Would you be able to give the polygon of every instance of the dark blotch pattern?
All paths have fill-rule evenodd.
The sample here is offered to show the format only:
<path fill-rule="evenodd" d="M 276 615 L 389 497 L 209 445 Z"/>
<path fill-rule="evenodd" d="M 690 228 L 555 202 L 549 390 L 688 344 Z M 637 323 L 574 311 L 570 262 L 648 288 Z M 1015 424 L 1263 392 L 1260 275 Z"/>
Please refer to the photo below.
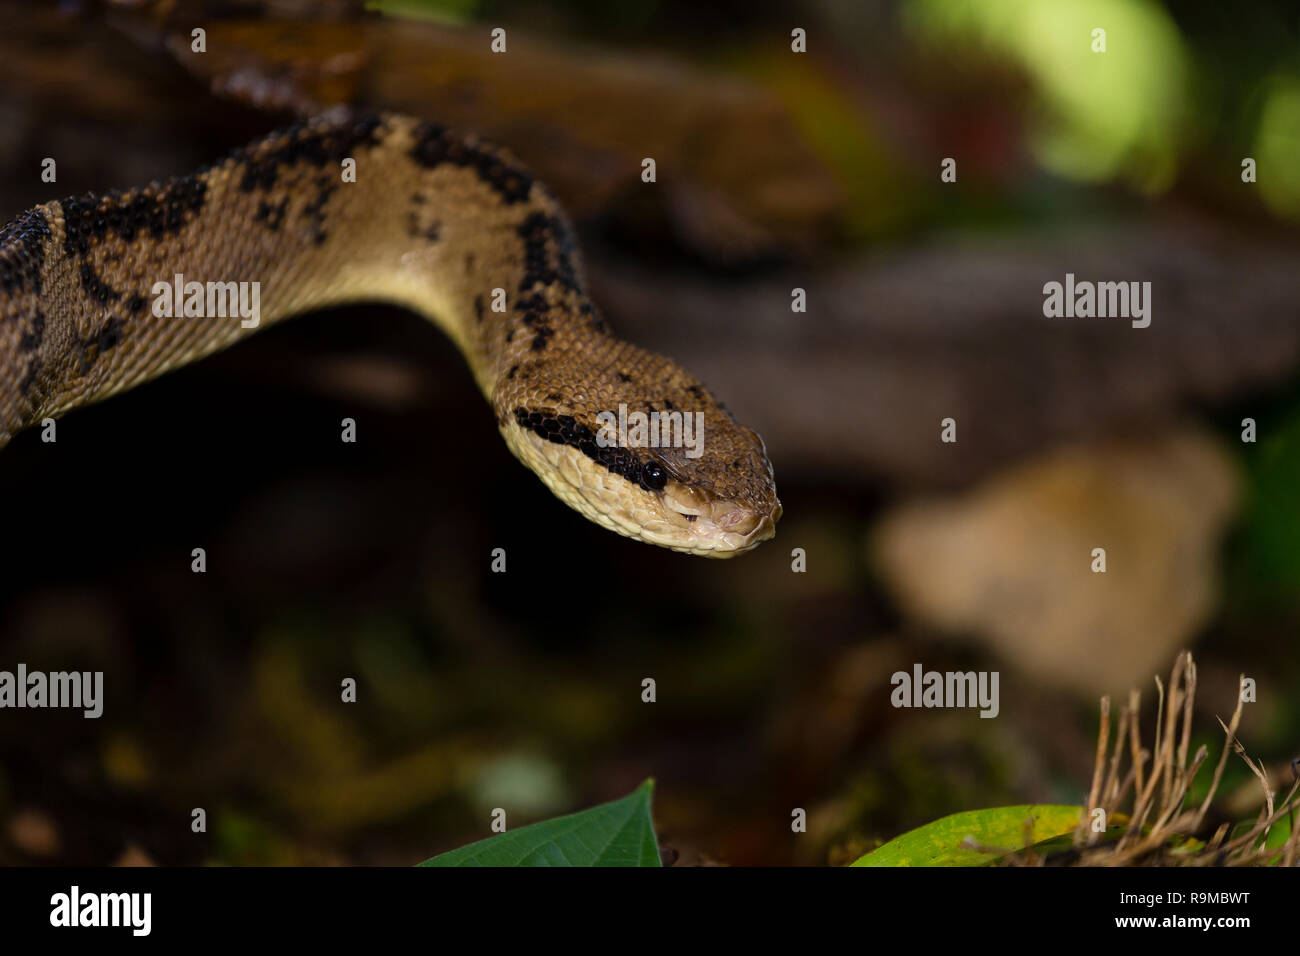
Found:
<path fill-rule="evenodd" d="M 280 229 L 284 220 L 287 209 L 289 198 L 286 196 L 277 204 L 264 200 L 260 200 L 254 217 L 255 221 L 264 223 L 269 230 L 274 232 Z"/>
<path fill-rule="evenodd" d="M 27 290 L 39 296 L 41 289 L 41 271 L 44 263 L 45 243 L 51 234 L 48 222 L 43 212 L 37 208 L 24 213 L 12 220 L 0 230 L 0 287 L 7 296 Z"/>
<path fill-rule="evenodd" d="M 376 145 L 382 123 L 378 117 L 367 116 L 348 124 L 323 126 L 298 124 L 273 137 L 237 151 L 230 158 L 244 167 L 238 186 L 243 192 L 268 191 L 275 187 L 281 169 L 304 164 L 315 167 L 337 166 L 345 158 L 353 157 L 358 149 Z"/>
<path fill-rule="evenodd" d="M 317 183 L 318 190 L 315 198 L 304 206 L 304 213 L 311 224 L 314 243 L 319 246 L 325 242 L 328 234 L 324 227 L 325 217 L 325 208 L 330 198 L 338 187 L 338 183 L 334 182 L 328 177 L 322 177 Z"/>
<path fill-rule="evenodd" d="M 19 347 L 25 351 L 34 351 L 39 348 L 44 336 L 45 326 L 45 318 L 43 313 L 38 309 L 33 316 L 30 330 L 24 333 L 19 342 Z"/>
<path fill-rule="evenodd" d="M 525 244 L 524 276 L 520 285 L 520 292 L 531 292 L 537 284 L 547 285 L 556 284 L 571 292 L 582 293 L 573 262 L 575 247 L 574 237 L 566 223 L 559 217 L 538 211 L 530 214 L 517 229 Z"/>
<path fill-rule="evenodd" d="M 45 244 L 52 234 L 49 223 L 42 210 L 32 209 L 18 216 L 0 229 L 0 288 L 6 296 L 28 294 L 39 297 L 41 291 L 41 274 L 45 259 Z M 30 312 L 15 310 L 10 317 L 20 323 L 27 319 L 27 327 L 22 329 L 17 347 L 28 355 L 21 379 L 17 383 L 20 393 L 25 396 L 29 394 L 42 367 L 39 351 L 45 335 L 47 319 L 38 306 Z"/>
<path fill-rule="evenodd" d="M 609 330 L 608 326 L 604 318 L 594 306 L 589 302 L 584 301 L 579 307 L 579 312 L 586 321 L 589 329 L 596 334 L 608 334 Z"/>
<path fill-rule="evenodd" d="M 472 141 L 466 141 L 440 124 L 422 123 L 415 130 L 416 141 L 411 154 L 413 159 L 426 168 L 435 168 L 444 164 L 473 169 L 482 181 L 492 188 L 508 206 L 529 199 L 533 180 L 531 174 L 519 166 L 505 159 L 495 150 Z"/>
<path fill-rule="evenodd" d="M 644 480 L 644 469 L 642 460 L 629 449 L 616 446 L 601 447 L 596 441 L 596 433 L 589 427 L 578 422 L 573 416 L 558 414 L 550 409 L 531 410 L 524 407 L 514 409 L 516 423 L 551 442 L 576 448 L 588 457 L 612 472 L 648 491 L 654 490 Z"/>
<path fill-rule="evenodd" d="M 434 243 L 440 239 L 442 225 L 440 221 L 433 222 L 426 226 L 422 226 L 418 209 L 412 209 L 408 211 L 406 222 L 407 235 L 412 238 L 423 238 Z"/>
<path fill-rule="evenodd" d="M 87 256 L 94 242 L 114 235 L 126 242 L 132 242 L 140 235 L 147 234 L 157 241 L 174 234 L 186 224 L 188 217 L 202 209 L 206 198 L 206 185 L 199 177 L 191 175 L 173 180 L 166 184 L 131 193 L 112 192 L 103 196 L 89 195 L 64 200 L 60 202 L 65 221 L 65 250 L 70 255 Z"/>
<path fill-rule="evenodd" d="M 25 396 L 29 394 L 34 384 L 41 367 L 38 351 L 43 340 L 46 326 L 46 320 L 42 311 L 38 308 L 32 317 L 30 329 L 23 334 L 19 342 L 19 347 L 29 354 L 30 360 L 19 385 L 20 393 Z"/>
<path fill-rule="evenodd" d="M 524 325 L 533 330 L 535 334 L 530 346 L 533 351 L 540 351 L 545 349 L 550 339 L 555 334 L 555 330 L 549 323 L 544 315 L 535 311 L 529 310 L 524 312 L 522 319 Z"/>
<path fill-rule="evenodd" d="M 98 333 L 79 342 L 80 362 L 80 372 L 83 376 L 88 373 L 102 354 L 117 346 L 121 339 L 123 328 L 123 322 L 117 318 L 110 318 L 104 327 Z"/>
<path fill-rule="evenodd" d="M 80 279 L 83 289 L 88 297 L 98 305 L 105 306 L 117 301 L 122 297 L 120 293 L 110 287 L 95 271 L 89 261 L 83 261 L 80 270 Z"/>

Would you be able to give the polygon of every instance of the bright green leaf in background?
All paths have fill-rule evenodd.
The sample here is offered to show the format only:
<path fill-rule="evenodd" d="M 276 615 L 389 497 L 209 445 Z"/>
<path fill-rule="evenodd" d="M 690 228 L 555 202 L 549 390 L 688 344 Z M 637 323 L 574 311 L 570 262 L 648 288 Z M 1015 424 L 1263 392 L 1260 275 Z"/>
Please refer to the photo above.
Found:
<path fill-rule="evenodd" d="M 1033 81 L 1041 110 L 1030 135 L 1034 155 L 1045 168 L 1067 178 L 1098 183 L 1121 177 L 1148 191 L 1163 191 L 1174 179 L 1178 151 L 1189 115 L 1189 58 L 1177 26 L 1162 6 L 1150 0 L 912 0 L 903 8 L 905 26 L 919 36 L 984 46 L 996 55 L 1016 62 Z M 1094 52 L 1092 30 L 1105 29 L 1106 52 Z"/>
<path fill-rule="evenodd" d="M 1278 75 L 1273 78 L 1265 92 L 1257 134 L 1253 147 L 1253 156 L 1257 161 L 1258 186 L 1266 202 L 1279 214 L 1300 220 L 1300 164 L 1296 161 L 1300 153 L 1300 77 L 1293 75 Z"/>
<path fill-rule="evenodd" d="M 630 866 L 657 867 L 661 865 L 651 814 L 652 781 L 648 780 L 627 797 L 570 815 L 530 825 L 476 842 L 425 861 L 419 866 Z"/>
<path fill-rule="evenodd" d="M 1020 805 L 957 813 L 944 817 L 902 835 L 854 861 L 853 866 L 876 867 L 945 866 L 980 866 L 1005 854 L 1073 831 L 1077 827 L 1082 809 L 1077 806 L 1043 805 Z M 995 852 L 984 852 L 963 846 L 967 838 Z M 1027 845 L 1027 822 L 1032 816 L 1033 825 Z"/>

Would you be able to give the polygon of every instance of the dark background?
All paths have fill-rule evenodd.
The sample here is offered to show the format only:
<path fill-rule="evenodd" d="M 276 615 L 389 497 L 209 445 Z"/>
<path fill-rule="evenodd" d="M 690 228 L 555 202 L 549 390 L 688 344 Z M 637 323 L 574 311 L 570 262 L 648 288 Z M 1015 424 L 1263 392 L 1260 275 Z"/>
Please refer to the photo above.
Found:
<path fill-rule="evenodd" d="M 13 4 L 0 9 L 0 211 L 187 171 L 300 114 L 337 102 L 402 110 L 476 130 L 509 147 L 553 186 L 580 226 L 593 296 L 623 335 L 681 358 L 766 438 L 786 512 L 776 540 L 737 560 L 713 563 L 635 544 L 582 521 L 509 456 L 456 350 L 419 318 L 390 308 L 350 308 L 295 319 L 225 353 L 61 421 L 57 445 L 23 433 L 0 457 L 0 668 L 105 670 L 106 715 L 0 711 L 0 863 L 411 863 L 483 836 L 498 805 L 515 826 L 621 796 L 652 775 L 660 840 L 684 863 L 836 864 L 937 815 L 996 804 L 1082 801 L 1092 768 L 1097 695 L 1144 687 L 1186 646 L 1201 662 L 1200 728 L 1212 743 L 1243 671 L 1261 682 L 1240 735 L 1281 786 L 1300 743 L 1300 548 L 1300 309 L 1296 300 L 1300 90 L 1296 13 L 1289 4 L 1028 2 L 1000 5 L 904 3 L 454 3 L 361 11 L 352 4 Z M 1041 285 L 1065 275 L 1154 281 L 1154 324 L 1042 318 Z M 930 669 L 1001 671 L 1001 715 L 892 709 L 889 676 L 918 662 Z M 1108 546 L 1112 585 L 1052 560 L 1075 533 Z M 1232 763 L 1220 813 L 1253 818 L 1260 792 Z M 1105 70 L 1086 58 L 1090 26 L 1109 25 Z M 912 508 L 938 508 L 940 532 L 911 523 Z M 493 26 L 508 29 L 507 57 L 487 52 Z M 958 444 L 938 442 L 940 418 L 958 418 Z M 194 25 L 208 29 L 208 54 L 187 53 Z M 789 53 L 791 27 L 808 29 L 809 53 Z M 958 184 L 938 182 L 942 157 L 958 158 Z M 1241 157 L 1258 158 L 1260 183 L 1241 183 Z M 789 312 L 792 287 L 809 290 L 808 314 Z M 659 163 L 655 188 L 638 181 L 644 155 Z M 1258 419 L 1259 444 L 1238 441 L 1245 415 Z M 358 444 L 337 440 L 342 417 L 358 420 Z M 339 703 L 342 678 L 358 679 L 359 703 Z M 791 808 L 808 809 L 809 833 L 790 833 Z M 58 184 L 40 183 L 42 157 L 58 159 Z M 190 832 L 191 808 L 207 808 L 208 833 Z M 193 547 L 207 549 L 207 574 L 189 572 Z M 642 678 L 657 679 L 658 703 L 641 703 Z M 508 573 L 489 573 L 495 547 L 507 549 Z M 794 547 L 807 550 L 807 573 L 790 572 Z"/>

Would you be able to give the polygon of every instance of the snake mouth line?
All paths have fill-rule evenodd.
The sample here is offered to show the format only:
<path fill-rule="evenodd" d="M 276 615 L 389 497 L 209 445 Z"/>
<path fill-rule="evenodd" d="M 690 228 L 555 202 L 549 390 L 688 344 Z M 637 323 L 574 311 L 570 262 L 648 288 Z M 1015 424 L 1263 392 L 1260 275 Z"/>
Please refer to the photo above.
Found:
<path fill-rule="evenodd" d="M 775 526 L 783 511 L 774 495 L 770 507 L 757 503 L 743 503 L 714 494 L 672 476 L 660 490 L 649 489 L 602 465 L 577 448 L 550 440 L 532 431 L 507 425 L 502 430 L 510 449 L 543 480 L 556 495 L 600 526 L 643 542 L 702 557 L 729 558 L 749 551 L 775 535 Z"/>
<path fill-rule="evenodd" d="M 778 500 L 768 514 L 730 500 L 715 498 L 700 490 L 676 481 L 670 481 L 661 494 L 661 499 L 671 520 L 698 542 L 696 548 L 682 546 L 680 532 L 672 548 L 715 557 L 727 557 L 748 551 L 775 535 L 775 527 L 784 510 Z"/>
<path fill-rule="evenodd" d="M 509 444 L 542 478 L 555 493 L 596 522 L 621 534 L 676 551 L 721 559 L 746 552 L 775 535 L 775 526 L 783 510 L 773 494 L 770 502 L 745 502 L 714 493 L 688 481 L 675 465 L 663 457 L 643 458 L 630 448 L 597 445 L 595 431 L 568 415 L 520 406 L 512 410 L 515 428 L 502 428 Z"/>

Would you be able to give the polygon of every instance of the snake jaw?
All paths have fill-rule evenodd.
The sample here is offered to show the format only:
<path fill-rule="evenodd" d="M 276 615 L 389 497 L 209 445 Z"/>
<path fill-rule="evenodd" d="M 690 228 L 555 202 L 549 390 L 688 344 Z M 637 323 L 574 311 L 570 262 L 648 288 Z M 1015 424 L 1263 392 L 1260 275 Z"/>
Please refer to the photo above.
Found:
<path fill-rule="evenodd" d="M 511 450 L 528 467 L 535 472 L 555 495 L 593 522 L 622 535 L 679 552 L 714 558 L 728 558 L 747 552 L 773 536 L 783 509 L 777 499 L 768 511 L 710 494 L 702 488 L 671 479 L 661 491 L 647 490 L 607 470 L 575 448 L 551 442 L 507 423 L 501 430 Z"/>
<path fill-rule="evenodd" d="M 677 542 L 666 545 L 672 549 L 709 557 L 724 558 L 747 552 L 775 535 L 775 526 L 783 511 L 778 500 L 768 514 L 734 501 L 713 497 L 700 490 L 671 480 L 661 494 L 664 505 L 682 519 Z M 691 540 L 683 545 L 680 539 L 682 529 L 688 533 Z"/>

